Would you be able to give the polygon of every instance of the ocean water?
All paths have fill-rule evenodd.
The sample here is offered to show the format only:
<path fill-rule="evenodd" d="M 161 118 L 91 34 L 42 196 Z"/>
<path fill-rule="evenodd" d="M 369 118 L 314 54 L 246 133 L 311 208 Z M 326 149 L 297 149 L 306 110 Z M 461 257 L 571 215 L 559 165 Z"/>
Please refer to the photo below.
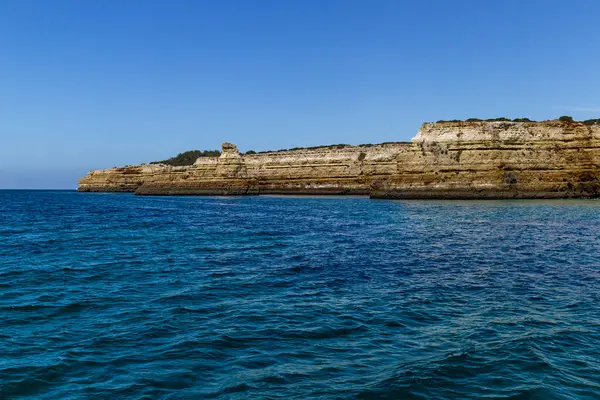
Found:
<path fill-rule="evenodd" d="M 83 194 L 72 192 L 0 191 L 0 399 L 204 399 L 313 399 L 600 399 L 600 201 L 380 201 L 363 198 L 223 197 L 137 197 L 126 194 Z"/>

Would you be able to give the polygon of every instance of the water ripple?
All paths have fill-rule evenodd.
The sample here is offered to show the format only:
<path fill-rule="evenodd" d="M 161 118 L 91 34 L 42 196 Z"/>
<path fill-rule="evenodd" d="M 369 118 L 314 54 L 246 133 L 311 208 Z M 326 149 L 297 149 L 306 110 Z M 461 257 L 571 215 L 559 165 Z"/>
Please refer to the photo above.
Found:
<path fill-rule="evenodd" d="M 228 399 L 266 398 L 379 399 L 600 399 L 600 201 L 539 202 L 535 201 L 373 201 L 363 198 L 250 198 L 138 197 L 120 194 L 82 194 L 71 192 L 0 192 L 0 398 L 61 399 L 67 398 Z"/>

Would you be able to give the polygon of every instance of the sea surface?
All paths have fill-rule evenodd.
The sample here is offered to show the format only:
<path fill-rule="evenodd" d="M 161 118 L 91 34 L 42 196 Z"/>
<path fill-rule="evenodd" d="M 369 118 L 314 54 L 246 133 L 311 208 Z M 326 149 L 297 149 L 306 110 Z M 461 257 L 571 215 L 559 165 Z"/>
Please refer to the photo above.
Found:
<path fill-rule="evenodd" d="M 600 201 L 390 201 L 351 197 L 137 197 L 127 194 L 88 194 L 65 191 L 0 191 L 0 399 L 563 399 L 600 399 Z"/>

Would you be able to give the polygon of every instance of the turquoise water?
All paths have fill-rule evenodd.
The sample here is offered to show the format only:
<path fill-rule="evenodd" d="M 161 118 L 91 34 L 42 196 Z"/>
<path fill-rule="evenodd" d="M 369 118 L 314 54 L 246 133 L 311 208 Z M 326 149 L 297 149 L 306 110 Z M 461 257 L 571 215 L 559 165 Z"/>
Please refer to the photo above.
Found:
<path fill-rule="evenodd" d="M 63 399 L 91 398 L 195 399 L 199 398 L 446 399 L 504 398 L 519 399 L 600 399 L 600 201 L 535 202 L 531 201 L 442 202 L 376 201 L 363 198 L 304 198 L 250 197 L 245 198 L 137 197 L 126 194 L 82 194 L 74 192 L 0 191 L 0 398 Z"/>

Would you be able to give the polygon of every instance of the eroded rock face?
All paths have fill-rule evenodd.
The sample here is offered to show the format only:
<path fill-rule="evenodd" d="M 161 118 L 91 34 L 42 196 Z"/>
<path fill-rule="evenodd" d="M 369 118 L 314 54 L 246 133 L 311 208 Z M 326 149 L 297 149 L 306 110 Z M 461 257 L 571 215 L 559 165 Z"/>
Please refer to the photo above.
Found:
<path fill-rule="evenodd" d="M 547 121 L 542 123 L 486 122 L 424 124 L 418 135 L 413 140 L 414 147 L 399 153 L 398 161 L 402 166 L 394 176 L 377 187 L 371 193 L 373 197 L 400 198 L 541 198 L 598 197 L 598 166 L 600 162 L 600 129 L 577 123 L 568 123 L 557 121 Z"/>
<path fill-rule="evenodd" d="M 224 142 L 222 145 L 222 154 L 228 154 L 232 155 L 239 156 L 239 152 L 236 145 L 233 144 L 228 142 Z"/>
<path fill-rule="evenodd" d="M 200 157 L 192 167 L 174 167 L 163 165 L 146 165 L 93 171 L 79 181 L 79 191 L 134 191 L 138 194 L 184 195 L 319 194 L 359 194 L 382 198 L 540 198 L 595 197 L 600 196 L 600 127 L 556 121 L 539 122 L 460 122 L 426 123 L 411 142 L 356 146 L 335 146 L 241 155 L 234 144 L 224 142 L 221 157 Z"/>

